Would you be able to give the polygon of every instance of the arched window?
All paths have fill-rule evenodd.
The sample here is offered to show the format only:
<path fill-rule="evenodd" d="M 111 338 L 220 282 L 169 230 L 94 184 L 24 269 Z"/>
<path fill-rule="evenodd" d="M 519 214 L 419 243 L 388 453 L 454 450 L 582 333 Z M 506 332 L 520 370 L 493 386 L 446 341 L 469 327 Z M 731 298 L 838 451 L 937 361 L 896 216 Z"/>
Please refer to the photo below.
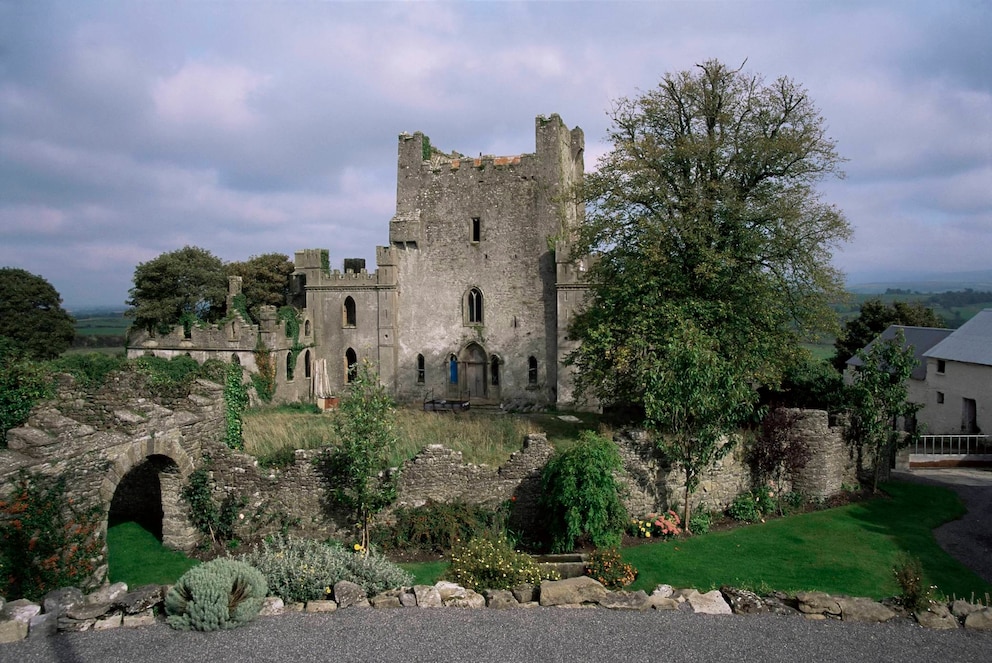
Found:
<path fill-rule="evenodd" d="M 305 376 L 308 380 L 312 377 L 311 358 L 311 354 L 310 350 L 307 350 L 304 355 L 305 369 Z"/>
<path fill-rule="evenodd" d="M 468 325 L 479 325 L 484 323 L 484 316 L 483 293 L 477 288 L 471 288 L 466 294 L 464 304 L 464 322 Z"/>
<path fill-rule="evenodd" d="M 231 363 L 237 365 L 241 365 L 241 361 L 239 355 L 235 353 L 233 353 L 231 357 Z"/>
<path fill-rule="evenodd" d="M 311 334 L 311 324 L 310 320 L 306 320 L 304 324 L 304 335 L 306 336 L 310 336 Z"/>
<path fill-rule="evenodd" d="M 499 356 L 493 355 L 491 359 L 490 368 L 490 377 L 492 386 L 499 386 L 500 382 L 500 365 Z"/>
<path fill-rule="evenodd" d="M 352 348 L 348 348 L 345 354 L 345 366 L 346 370 L 345 379 L 346 383 L 350 383 L 356 379 L 358 366 L 357 361 L 357 354 Z"/>
<path fill-rule="evenodd" d="M 537 384 L 538 380 L 538 360 L 533 356 L 528 357 L 528 384 L 533 385 Z"/>
<path fill-rule="evenodd" d="M 347 296 L 344 302 L 343 311 L 343 326 L 348 327 L 356 327 L 357 325 L 356 305 L 354 300 L 351 296 Z"/>
<path fill-rule="evenodd" d="M 454 385 L 458 385 L 458 361 L 456 355 L 451 354 L 449 360 L 449 380 L 450 384 Z"/>
<path fill-rule="evenodd" d="M 417 359 L 417 376 L 416 380 L 418 384 L 425 384 L 425 359 L 422 354 L 418 354 Z"/>
<path fill-rule="evenodd" d="M 295 357 L 293 352 L 288 352 L 286 359 L 286 377 L 287 381 L 291 381 L 294 377 L 295 361 Z"/>

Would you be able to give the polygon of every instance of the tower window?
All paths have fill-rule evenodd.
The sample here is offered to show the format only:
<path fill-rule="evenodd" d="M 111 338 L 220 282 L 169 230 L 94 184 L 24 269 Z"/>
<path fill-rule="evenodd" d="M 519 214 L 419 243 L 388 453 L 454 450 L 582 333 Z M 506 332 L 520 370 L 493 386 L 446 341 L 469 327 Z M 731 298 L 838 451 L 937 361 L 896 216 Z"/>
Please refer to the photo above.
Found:
<path fill-rule="evenodd" d="M 528 357 L 528 384 L 532 385 L 536 385 L 538 381 L 538 360 L 533 356 Z"/>
<path fill-rule="evenodd" d="M 484 318 L 483 293 L 477 288 L 471 288 L 466 295 L 465 304 L 465 323 L 470 325 L 479 324 L 483 324 Z"/>
<path fill-rule="evenodd" d="M 346 383 L 352 383 L 357 377 L 357 354 L 352 348 L 348 348 L 345 354 L 345 366 L 346 370 L 345 375 L 345 379 Z"/>
<path fill-rule="evenodd" d="M 491 360 L 490 372 L 491 382 L 491 386 L 499 386 L 500 382 L 500 364 L 498 356 L 494 355 Z"/>
<path fill-rule="evenodd" d="M 418 354 L 417 359 L 417 377 L 416 379 L 418 384 L 425 384 L 425 359 L 422 354 Z"/>
<path fill-rule="evenodd" d="M 343 327 L 356 327 L 357 322 L 356 305 L 354 300 L 351 296 L 347 296 L 344 302 L 343 309 Z"/>
<path fill-rule="evenodd" d="M 292 381 L 294 377 L 295 357 L 293 353 L 289 352 L 286 358 L 286 377 L 287 381 Z"/>
<path fill-rule="evenodd" d="M 305 376 L 308 380 L 312 377 L 311 358 L 311 354 L 310 350 L 307 350 L 304 355 L 304 361 Z"/>
<path fill-rule="evenodd" d="M 473 217 L 471 220 L 471 240 L 473 243 L 477 243 L 481 241 L 481 221 L 480 217 Z"/>

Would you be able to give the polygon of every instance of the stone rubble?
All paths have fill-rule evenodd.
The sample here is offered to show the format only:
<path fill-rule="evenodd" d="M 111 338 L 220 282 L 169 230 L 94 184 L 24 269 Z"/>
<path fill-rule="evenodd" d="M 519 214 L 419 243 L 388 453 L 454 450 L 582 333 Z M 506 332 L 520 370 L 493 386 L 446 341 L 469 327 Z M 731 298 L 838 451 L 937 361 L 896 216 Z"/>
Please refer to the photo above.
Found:
<path fill-rule="evenodd" d="M 487 590 L 481 593 L 450 582 L 393 589 L 368 598 L 359 585 L 345 581 L 335 584 L 330 598 L 289 605 L 276 597 L 267 597 L 258 616 L 273 616 L 291 612 L 328 613 L 343 609 L 366 608 L 385 609 L 408 608 L 517 609 L 541 606 L 560 609 L 590 608 L 644 611 L 686 610 L 709 615 L 740 615 L 761 614 L 800 615 L 808 619 L 881 623 L 896 619 L 913 619 L 924 628 L 992 631 L 992 607 L 956 600 L 950 603 L 932 603 L 928 609 L 910 614 L 890 599 L 887 604 L 861 597 L 832 596 L 822 592 L 799 592 L 793 596 L 782 593 L 761 596 L 752 591 L 727 586 L 704 593 L 691 589 L 677 589 L 661 584 L 649 595 L 643 591 L 610 591 L 594 579 L 585 576 L 545 582 L 538 587 L 523 584 L 510 590 Z M 7 601 L 0 597 L 0 643 L 50 636 L 60 631 L 80 631 L 140 627 L 162 622 L 167 586 L 150 585 L 130 591 L 124 583 L 114 583 L 87 594 L 74 587 L 51 591 L 38 603 L 23 599 Z"/>

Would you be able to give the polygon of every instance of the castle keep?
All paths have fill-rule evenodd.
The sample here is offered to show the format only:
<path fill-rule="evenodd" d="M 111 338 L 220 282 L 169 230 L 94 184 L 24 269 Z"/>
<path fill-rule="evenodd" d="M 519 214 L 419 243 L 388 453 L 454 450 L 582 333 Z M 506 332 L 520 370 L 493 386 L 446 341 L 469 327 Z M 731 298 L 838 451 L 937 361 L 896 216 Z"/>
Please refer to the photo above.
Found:
<path fill-rule="evenodd" d="M 238 318 L 220 328 L 193 330 L 185 338 L 181 328 L 164 337 L 134 337 L 128 353 L 131 357 L 150 352 L 165 357 L 188 353 L 201 361 L 213 356 L 258 370 L 253 352 L 255 339 L 261 339 L 276 361 L 276 400 L 293 401 L 339 395 L 362 361 L 368 360 L 400 401 L 443 399 L 514 405 L 569 405 L 573 401 L 570 374 L 561 361 L 573 347 L 565 330 L 585 291 L 580 278 L 584 263 L 568 261 L 567 243 L 583 217 L 583 204 L 574 198 L 574 187 L 584 176 L 584 137 L 580 128 L 569 129 L 558 115 L 536 118 L 536 151 L 518 156 L 470 158 L 437 150 L 423 133 L 399 135 L 396 212 L 390 222 L 388 246 L 377 247 L 375 272 L 366 271 L 363 260 L 346 260 L 343 271 L 329 269 L 326 249 L 306 249 L 296 252 L 292 295 L 302 314 L 298 339 L 287 338 L 274 314 L 264 316 L 258 327 Z M 232 297 L 240 285 L 232 279 Z"/>

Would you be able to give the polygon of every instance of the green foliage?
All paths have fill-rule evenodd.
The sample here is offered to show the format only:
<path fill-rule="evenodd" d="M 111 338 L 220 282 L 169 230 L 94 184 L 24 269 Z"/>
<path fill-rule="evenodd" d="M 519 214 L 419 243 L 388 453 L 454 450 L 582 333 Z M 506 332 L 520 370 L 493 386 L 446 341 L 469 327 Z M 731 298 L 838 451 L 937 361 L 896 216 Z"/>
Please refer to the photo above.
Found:
<path fill-rule="evenodd" d="M 584 431 L 576 444 L 567 450 L 556 453 L 545 466 L 542 473 L 542 505 L 545 509 L 553 551 L 560 552 L 571 550 L 579 537 L 587 536 L 596 547 L 606 547 L 619 545 L 628 517 L 620 495 L 620 486 L 615 475 L 623 466 L 615 443 L 589 431 Z"/>
<path fill-rule="evenodd" d="M 586 562 L 585 575 L 593 578 L 610 590 L 620 590 L 634 582 L 637 576 L 637 570 L 630 564 L 623 560 L 617 548 L 604 548 L 593 551 Z"/>
<path fill-rule="evenodd" d="M 763 400 L 772 407 L 778 406 L 795 408 L 820 409 L 833 413 L 840 412 L 847 407 L 843 376 L 829 362 L 813 358 L 806 354 L 802 354 L 787 367 L 783 375 L 780 385 L 769 389 L 763 394 Z"/>
<path fill-rule="evenodd" d="M 0 595 L 38 600 L 49 591 L 67 586 L 88 587 L 101 557 L 102 543 L 99 536 L 100 514 L 97 508 L 87 509 L 78 507 L 67 494 L 66 479 L 62 476 L 52 478 L 29 474 L 22 471 L 18 475 L 9 498 L 0 501 Z"/>
<path fill-rule="evenodd" d="M 430 159 L 432 152 L 430 139 L 424 134 L 422 144 L 422 160 L 426 161 Z"/>
<path fill-rule="evenodd" d="M 863 364 L 855 368 L 854 381 L 850 388 L 851 416 L 848 435 L 859 450 L 859 458 L 863 458 L 866 452 L 870 458 L 872 466 L 872 489 L 876 492 L 883 468 L 887 469 L 890 456 L 900 441 L 901 436 L 895 427 L 900 417 L 908 418 L 914 416 L 920 405 L 908 402 L 908 381 L 917 362 L 912 346 L 905 347 L 905 338 L 901 329 L 894 338 L 873 343 L 869 350 L 862 349 L 856 354 Z"/>
<path fill-rule="evenodd" d="M 34 275 L 22 269 L 3 267 L 0 271 L 0 339 L 7 338 L 12 344 L 22 348 L 29 358 L 42 360 L 55 358 L 69 348 L 75 335 L 74 320 L 61 306 L 61 296 L 44 277 Z"/>
<path fill-rule="evenodd" d="M 167 329 L 181 320 L 184 314 L 189 314 L 204 322 L 213 322 L 221 317 L 226 303 L 227 280 L 223 262 L 205 249 L 187 246 L 179 250 L 165 253 L 136 267 L 128 305 L 136 326 L 150 330 Z"/>
<path fill-rule="evenodd" d="M 539 585 L 542 580 L 558 580 L 558 572 L 548 569 L 544 569 L 529 555 L 515 551 L 504 537 L 483 536 L 458 545 L 451 551 L 451 564 L 445 575 L 447 579 L 465 587 L 478 590 L 487 589 L 509 589 L 524 583 Z"/>
<path fill-rule="evenodd" d="M 919 558 L 903 552 L 899 554 L 892 570 L 895 578 L 901 590 L 900 599 L 901 604 L 908 610 L 915 612 L 924 611 L 930 606 L 936 587 L 926 585 L 923 575 L 923 567 Z"/>
<path fill-rule="evenodd" d="M 396 442 L 393 401 L 367 362 L 362 364 L 341 400 L 333 424 L 340 445 L 324 452 L 318 460 L 318 468 L 325 479 L 332 500 L 350 510 L 357 520 L 363 549 L 368 550 L 369 543 L 368 537 L 372 518 L 395 499 L 395 481 L 398 473 L 389 471 L 386 461 L 390 449 Z"/>
<path fill-rule="evenodd" d="M 702 505 L 693 511 L 689 525 L 688 531 L 693 534 L 705 534 L 709 532 L 711 526 L 712 514 Z"/>
<path fill-rule="evenodd" d="M 111 355 L 95 352 L 66 355 L 52 361 L 49 365 L 52 372 L 66 373 L 72 375 L 78 385 L 85 387 L 98 387 L 104 384 L 108 375 L 113 372 L 123 370 L 127 364 L 127 360 L 124 354 Z"/>
<path fill-rule="evenodd" d="M 154 395 L 169 397 L 182 397 L 188 395 L 190 388 L 195 380 L 200 377 L 214 377 L 218 364 L 202 365 L 190 357 L 185 355 L 174 357 L 170 359 L 152 356 L 143 356 L 135 359 L 133 363 L 137 370 L 149 376 L 149 385 Z"/>
<path fill-rule="evenodd" d="M 269 453 L 257 456 L 258 466 L 264 469 L 285 468 L 294 464 L 296 459 L 295 449 L 291 447 L 282 447 Z"/>
<path fill-rule="evenodd" d="M 371 538 L 373 545 L 385 550 L 402 550 L 415 549 L 439 553 L 449 551 L 460 541 L 467 541 L 481 536 L 492 535 L 504 531 L 510 503 L 497 510 L 463 502 L 442 503 L 429 500 L 424 505 L 416 507 L 399 507 L 393 513 L 394 523 L 373 527 Z"/>
<path fill-rule="evenodd" d="M 779 511 L 782 512 L 781 505 L 782 487 L 786 478 L 792 478 L 806 466 L 812 455 L 807 443 L 798 433 L 796 424 L 798 416 L 794 411 L 781 408 L 775 408 L 764 415 L 758 434 L 747 449 L 747 459 L 762 491 L 768 492 L 767 484 L 771 481 L 779 500 Z M 766 514 L 770 511 L 763 509 Z"/>
<path fill-rule="evenodd" d="M 834 368 L 841 372 L 846 369 L 848 360 L 854 356 L 891 325 L 945 328 L 945 323 L 933 310 L 921 302 L 908 302 L 896 301 L 887 305 L 877 298 L 863 302 L 858 316 L 848 321 L 835 341 L 835 355 L 832 361 Z"/>
<path fill-rule="evenodd" d="M 276 377 L 275 360 L 270 350 L 260 343 L 254 351 L 254 355 L 257 371 L 251 375 L 252 383 L 260 400 L 266 403 L 270 403 L 275 393 L 276 381 Z"/>
<path fill-rule="evenodd" d="M 168 592 L 165 599 L 165 606 L 168 625 L 179 630 L 212 631 L 233 628 L 247 623 L 256 617 L 268 592 L 265 578 L 258 570 L 243 562 L 229 559 L 219 558 L 195 567 L 186 572 Z"/>
<path fill-rule="evenodd" d="M 243 496 L 239 496 L 229 492 L 218 505 L 214 500 L 208 466 L 204 465 L 192 472 L 187 483 L 181 491 L 181 497 L 188 504 L 190 522 L 213 543 L 233 540 L 234 526 L 238 519 L 239 510 L 247 504 L 247 499 Z"/>
<path fill-rule="evenodd" d="M 775 509 L 775 505 L 771 498 L 767 489 L 762 487 L 756 490 L 741 494 L 736 497 L 727 509 L 727 514 L 732 518 L 741 522 L 754 523 L 762 519 L 764 515 L 770 513 Z"/>
<path fill-rule="evenodd" d="M 351 581 L 362 587 L 369 597 L 386 590 L 411 585 L 412 576 L 374 551 L 366 556 L 344 548 L 336 544 L 276 535 L 267 539 L 240 558 L 259 570 L 266 577 L 271 593 L 287 602 L 300 602 L 330 598 L 332 588 L 338 581 Z"/>
<path fill-rule="evenodd" d="M 7 448 L 7 431 L 24 423 L 36 403 L 53 395 L 49 378 L 43 365 L 30 359 L 24 355 L 24 351 L 16 347 L 6 339 L 0 338 L 0 447 Z"/>
<path fill-rule="evenodd" d="M 234 305 L 247 322 L 258 321 L 258 309 L 264 305 L 279 307 L 285 304 L 289 292 L 291 276 L 295 268 L 293 263 L 285 254 L 271 253 L 250 257 L 246 262 L 234 262 L 226 264 L 225 269 L 227 276 L 240 276 L 242 280 L 242 293 L 235 297 Z"/>
<path fill-rule="evenodd" d="M 628 534 L 634 537 L 647 538 L 669 538 L 681 534 L 681 519 L 674 511 L 670 510 L 666 513 L 650 513 L 642 518 L 632 518 L 627 528 Z"/>
<path fill-rule="evenodd" d="M 242 368 L 239 364 L 231 363 L 227 368 L 224 391 L 226 427 L 225 432 L 225 442 L 229 448 L 237 450 L 244 450 L 244 443 L 242 433 L 242 423 L 243 415 L 248 407 L 249 401 L 247 389 L 244 382 Z"/>

